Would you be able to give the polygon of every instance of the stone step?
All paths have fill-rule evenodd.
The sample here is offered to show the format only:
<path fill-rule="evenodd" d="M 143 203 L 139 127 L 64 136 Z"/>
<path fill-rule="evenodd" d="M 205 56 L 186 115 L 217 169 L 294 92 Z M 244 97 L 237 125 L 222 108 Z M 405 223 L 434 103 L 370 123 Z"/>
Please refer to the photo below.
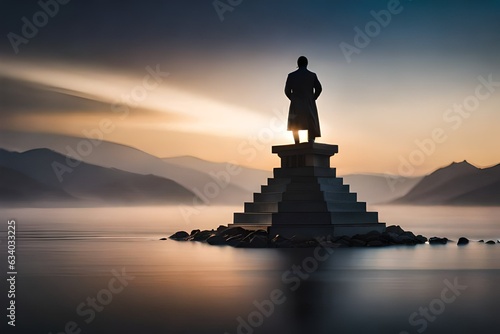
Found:
<path fill-rule="evenodd" d="M 277 183 L 271 182 L 271 184 L 261 186 L 261 192 L 264 193 L 274 192 L 297 191 L 319 191 L 342 192 L 349 192 L 349 185 L 344 185 L 341 179 L 332 178 L 328 179 L 323 178 L 319 183 L 318 179 L 314 179 L 310 180 L 312 182 L 296 182 L 293 180 L 288 183 L 283 182 Z M 326 180 L 331 180 L 331 182 L 327 182 Z"/>
<path fill-rule="evenodd" d="M 325 201 L 330 202 L 356 202 L 357 200 L 357 194 L 351 192 L 347 193 L 329 192 L 324 192 L 324 197 Z"/>
<path fill-rule="evenodd" d="M 272 146 L 272 153 L 278 154 L 280 158 L 291 156 L 315 156 L 328 157 L 332 156 L 336 153 L 338 153 L 338 145 L 332 145 L 314 142 L 304 142 L 302 143 L 286 145 Z"/>
<path fill-rule="evenodd" d="M 356 193 L 342 192 L 324 192 L 318 191 L 316 192 L 285 192 L 282 196 L 283 200 L 290 201 L 306 201 L 311 200 L 331 202 L 356 202 L 357 198 Z"/>
<path fill-rule="evenodd" d="M 286 192 L 314 192 L 318 191 L 329 192 L 349 192 L 349 185 L 337 184 L 338 185 L 330 184 L 322 184 L 314 183 L 316 184 L 302 183 L 291 183 L 286 186 Z"/>
<path fill-rule="evenodd" d="M 267 185 L 287 184 L 291 182 L 291 179 L 289 178 L 268 178 L 267 181 Z"/>
<path fill-rule="evenodd" d="M 329 184 L 340 185 L 344 183 L 344 179 L 340 177 L 334 177 L 328 176 L 330 177 L 308 176 L 302 176 L 292 176 L 284 178 L 274 178 L 268 179 L 267 184 L 270 185 L 274 184 L 293 183 L 310 183 Z"/>
<path fill-rule="evenodd" d="M 340 202 L 337 201 L 333 202 L 327 202 L 328 207 L 330 212 L 342 212 L 346 211 L 355 212 L 366 212 L 366 202 Z"/>
<path fill-rule="evenodd" d="M 284 193 L 279 192 L 275 192 L 273 193 L 254 193 L 253 195 L 254 201 L 255 203 L 260 202 L 278 202 L 282 200 L 283 194 Z"/>
<path fill-rule="evenodd" d="M 227 225 L 229 228 L 240 227 L 241 227 L 247 230 L 268 230 L 268 229 L 270 226 L 271 225 L 261 224 L 241 223 L 237 224 L 233 223 L 231 223 Z"/>
<path fill-rule="evenodd" d="M 276 211 L 270 211 L 273 212 L 338 212 L 366 212 L 366 203 L 362 202 L 340 202 L 330 203 L 323 201 L 286 201 L 276 204 Z"/>
<path fill-rule="evenodd" d="M 244 203 L 244 209 L 245 213 L 253 213 L 272 212 L 278 212 L 278 202 L 257 202 L 251 203 L 248 202 Z"/>
<path fill-rule="evenodd" d="M 234 213 L 233 222 L 236 224 L 254 224 L 271 225 L 272 221 L 272 213 Z"/>
<path fill-rule="evenodd" d="M 329 177 L 329 178 L 322 177 L 318 177 L 317 180 L 318 183 L 323 184 L 333 184 L 331 185 L 343 184 L 343 178 L 341 177 L 337 177 L 333 178 Z"/>
<path fill-rule="evenodd" d="M 299 176 L 312 177 L 310 176 L 321 177 L 326 177 L 335 178 L 336 174 L 336 168 L 316 167 L 298 167 L 296 168 L 274 168 L 274 174 L 273 174 L 275 178 L 289 178 Z"/>
<path fill-rule="evenodd" d="M 272 222 L 277 225 L 282 224 L 289 224 L 287 225 L 300 224 L 304 225 L 311 224 L 345 224 L 368 223 L 378 223 L 378 212 L 280 212 L 273 214 Z"/>
<path fill-rule="evenodd" d="M 283 183 L 281 184 L 263 185 L 261 187 L 261 192 L 263 193 L 282 192 L 280 193 L 285 192 L 286 189 L 289 184 Z"/>
<path fill-rule="evenodd" d="M 264 213 L 285 212 L 366 212 L 366 202 L 336 202 L 314 201 L 286 201 L 284 202 L 248 202 L 244 203 L 244 209 L 245 213 Z"/>

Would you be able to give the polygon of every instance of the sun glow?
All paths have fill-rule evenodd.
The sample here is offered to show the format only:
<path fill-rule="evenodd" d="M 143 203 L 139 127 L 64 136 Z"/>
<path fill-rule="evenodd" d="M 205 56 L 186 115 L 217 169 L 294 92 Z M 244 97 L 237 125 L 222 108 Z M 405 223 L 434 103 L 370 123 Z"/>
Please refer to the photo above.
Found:
<path fill-rule="evenodd" d="M 47 65 L 2 61 L 0 65 L 0 75 L 19 80 L 39 85 L 48 90 L 110 104 L 110 110 L 102 110 L 103 114 L 110 111 L 115 111 L 123 117 L 122 110 L 128 116 L 128 110 L 134 109 L 156 113 L 160 116 L 170 115 L 167 122 L 161 122 L 162 116 L 153 121 L 146 118 L 138 124 L 145 127 L 148 122 L 151 129 L 158 129 L 225 136 L 239 137 L 244 136 L 245 130 L 260 128 L 270 121 L 257 112 L 247 108 L 219 101 L 171 86 L 168 82 L 169 73 L 162 70 L 159 65 L 145 67 L 144 76 L 116 74 L 110 71 L 103 71 L 99 69 L 86 67 L 71 67 L 67 65 Z M 244 124 L 243 129 L 235 125 Z"/>

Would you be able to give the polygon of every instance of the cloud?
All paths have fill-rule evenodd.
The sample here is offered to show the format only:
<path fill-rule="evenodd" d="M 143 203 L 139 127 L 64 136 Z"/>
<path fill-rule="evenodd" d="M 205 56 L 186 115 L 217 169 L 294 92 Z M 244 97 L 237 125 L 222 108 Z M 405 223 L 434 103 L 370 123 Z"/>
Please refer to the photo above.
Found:
<path fill-rule="evenodd" d="M 126 108 L 130 111 L 127 117 L 132 117 L 137 126 L 174 131 L 238 137 L 244 136 L 245 130 L 249 131 L 267 126 L 269 118 L 247 108 L 219 101 L 171 86 L 167 77 L 156 87 L 149 90 L 142 89 L 145 77 L 152 71 L 145 69 L 142 75 L 132 75 L 122 72 L 115 72 L 83 66 L 70 66 L 66 64 L 49 64 L 8 61 L 1 61 L 0 66 L 0 76 L 8 84 L 2 93 L 8 104 L 2 112 L 3 117 L 15 117 L 17 125 L 21 114 L 31 114 L 31 120 L 40 118 L 40 113 L 59 114 L 61 118 L 68 117 L 68 122 L 75 122 L 75 117 L 69 117 L 72 113 L 109 115 L 119 106 Z M 139 90 L 148 94 L 144 98 L 136 101 L 130 98 Z M 158 69 L 158 65 L 152 65 L 149 69 Z"/>
<path fill-rule="evenodd" d="M 9 117 L 13 115 L 36 113 L 49 111 L 53 113 L 90 112 L 98 112 L 109 108 L 109 104 L 96 100 L 91 97 L 78 96 L 68 91 L 56 90 L 46 85 L 9 78 L 1 78 L 2 90 L 0 90 L 0 98 L 2 105 L 0 112 L 1 117 Z"/>

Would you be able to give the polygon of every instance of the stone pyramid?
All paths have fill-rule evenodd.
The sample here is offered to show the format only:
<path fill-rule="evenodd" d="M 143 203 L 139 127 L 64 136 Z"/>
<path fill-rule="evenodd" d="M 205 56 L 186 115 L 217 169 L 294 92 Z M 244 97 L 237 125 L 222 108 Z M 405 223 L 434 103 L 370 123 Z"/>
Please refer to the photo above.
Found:
<path fill-rule="evenodd" d="M 296 236 L 306 237 L 335 236 L 362 234 L 374 231 L 383 232 L 386 224 L 378 222 L 378 212 L 366 212 L 366 203 L 357 201 L 357 194 L 349 191 L 349 186 L 344 184 L 342 178 L 336 177 L 336 169 L 330 167 L 330 157 L 338 152 L 338 146 L 309 142 L 291 145 L 272 146 L 272 152 L 277 154 L 281 159 L 281 168 L 274 168 L 274 177 L 269 179 L 267 185 L 263 185 L 260 193 L 254 193 L 254 202 L 244 203 L 244 213 L 234 213 L 234 221 L 231 227 L 240 226 L 247 229 L 266 229 L 272 234 L 279 234 L 287 237 Z"/>

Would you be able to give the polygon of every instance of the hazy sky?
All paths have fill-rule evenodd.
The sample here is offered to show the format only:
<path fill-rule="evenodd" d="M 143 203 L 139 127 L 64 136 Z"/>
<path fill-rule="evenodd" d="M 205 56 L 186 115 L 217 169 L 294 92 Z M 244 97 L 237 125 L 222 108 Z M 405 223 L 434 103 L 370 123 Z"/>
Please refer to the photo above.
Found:
<path fill-rule="evenodd" d="M 480 167 L 500 163 L 500 0 L 469 1 L 407 0 L 402 1 L 304 0 L 223 0 L 216 2 L 210 0 L 174 1 L 139 1 L 61 0 L 42 0 L 43 6 L 36 1 L 1 0 L 0 10 L 3 38 L 0 44 L 0 131 L 48 133 L 82 136 L 101 132 L 105 140 L 126 144 L 161 157 L 191 155 L 214 161 L 234 161 L 249 166 L 270 169 L 278 162 L 271 154 L 271 145 L 293 143 L 291 133 L 286 132 L 288 101 L 282 91 L 287 73 L 295 70 L 297 57 L 305 54 L 309 59 L 309 69 L 317 74 L 324 88 L 318 104 L 323 136 L 318 141 L 339 145 L 339 154 L 332 161 L 341 173 L 368 172 L 416 175 L 464 159 Z"/>

